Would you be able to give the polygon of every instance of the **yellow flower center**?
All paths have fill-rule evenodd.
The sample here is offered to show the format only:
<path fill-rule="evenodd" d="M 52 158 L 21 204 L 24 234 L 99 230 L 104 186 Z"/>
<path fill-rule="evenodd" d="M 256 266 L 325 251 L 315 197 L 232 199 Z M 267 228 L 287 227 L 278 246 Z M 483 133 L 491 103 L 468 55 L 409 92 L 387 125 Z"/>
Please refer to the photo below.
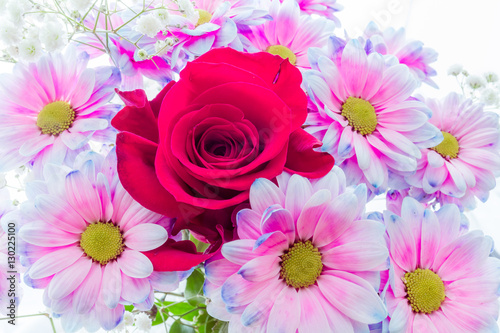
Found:
<path fill-rule="evenodd" d="M 207 23 L 209 23 L 212 18 L 212 13 L 211 15 L 208 11 L 201 9 L 196 9 L 199 15 L 199 18 L 196 25 L 197 26 Z"/>
<path fill-rule="evenodd" d="M 376 129 L 377 123 L 377 119 L 374 107 L 367 101 L 360 98 L 353 97 L 349 97 L 342 106 L 342 110 L 341 115 L 345 117 L 349 125 L 361 135 L 368 135 L 372 133 Z"/>
<path fill-rule="evenodd" d="M 111 261 L 116 259 L 124 250 L 123 236 L 118 226 L 116 226 L 112 223 L 107 223 L 99 222 L 97 223 L 89 224 L 81 236 L 80 245 L 86 255 L 103 265 L 104 265 Z"/>
<path fill-rule="evenodd" d="M 288 286 L 296 288 L 307 287 L 315 283 L 317 279 L 320 275 L 323 268 L 320 251 L 312 245 L 311 241 L 302 242 L 298 241 L 289 248 L 286 253 L 281 256 L 281 264 L 280 277 L 284 279 Z"/>
<path fill-rule="evenodd" d="M 62 101 L 57 101 L 46 105 L 39 113 L 37 117 L 37 125 L 41 130 L 43 134 L 58 135 L 69 128 L 72 124 L 75 118 L 75 113 L 70 104 L 66 102 Z"/>
<path fill-rule="evenodd" d="M 453 159 L 457 157 L 459 152 L 459 144 L 457 139 L 451 134 L 447 132 L 442 131 L 443 136 L 444 138 L 442 142 L 438 145 L 432 148 L 430 148 L 438 153 L 444 158 L 449 159 Z"/>
<path fill-rule="evenodd" d="M 445 298 L 445 290 L 443 282 L 437 274 L 427 268 L 423 270 L 419 268 L 412 272 L 407 272 L 402 279 L 406 287 L 407 297 L 414 312 L 419 312 L 429 314 L 439 309 Z"/>
<path fill-rule="evenodd" d="M 266 51 L 267 52 L 274 55 L 278 55 L 284 59 L 288 59 L 292 65 L 296 65 L 297 56 L 296 58 L 296 56 L 289 48 L 282 45 L 272 45 L 267 48 Z"/>

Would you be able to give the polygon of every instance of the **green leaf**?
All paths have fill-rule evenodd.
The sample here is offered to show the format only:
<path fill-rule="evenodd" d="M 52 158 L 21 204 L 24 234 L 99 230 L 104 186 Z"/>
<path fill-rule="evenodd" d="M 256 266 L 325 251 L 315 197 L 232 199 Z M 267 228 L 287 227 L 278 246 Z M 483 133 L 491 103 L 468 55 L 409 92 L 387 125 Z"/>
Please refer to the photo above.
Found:
<path fill-rule="evenodd" d="M 191 327 L 185 325 L 184 326 L 180 320 L 176 320 L 172 325 L 170 328 L 169 333 L 195 333 L 195 330 Z"/>
<path fill-rule="evenodd" d="M 211 332 L 216 333 L 228 333 L 229 322 L 227 322 L 216 320 Z"/>
<path fill-rule="evenodd" d="M 204 275 L 200 269 L 195 269 L 192 274 L 188 277 L 186 287 L 184 294 L 187 300 L 191 305 L 195 306 L 201 303 L 203 304 L 206 298 L 202 297 L 197 297 L 197 295 L 202 295 L 203 293 Z"/>
<path fill-rule="evenodd" d="M 171 314 L 179 316 L 184 314 L 190 311 L 195 309 L 197 307 L 185 302 L 181 303 L 180 303 L 166 307 L 164 310 L 170 312 Z M 194 311 L 184 316 L 182 316 L 182 318 L 189 321 L 193 321 L 193 319 L 197 314 L 198 316 L 198 311 Z M 174 302 L 163 302 L 172 304 Z M 169 304 L 164 304 L 167 305 Z"/>
<path fill-rule="evenodd" d="M 191 234 L 190 234 L 189 238 L 196 246 L 197 251 L 200 252 L 204 252 L 210 245 L 210 244 L 202 242 L 198 240 Z"/>
<path fill-rule="evenodd" d="M 124 307 L 126 311 L 131 312 L 133 311 L 134 307 L 133 305 L 125 305 Z"/>

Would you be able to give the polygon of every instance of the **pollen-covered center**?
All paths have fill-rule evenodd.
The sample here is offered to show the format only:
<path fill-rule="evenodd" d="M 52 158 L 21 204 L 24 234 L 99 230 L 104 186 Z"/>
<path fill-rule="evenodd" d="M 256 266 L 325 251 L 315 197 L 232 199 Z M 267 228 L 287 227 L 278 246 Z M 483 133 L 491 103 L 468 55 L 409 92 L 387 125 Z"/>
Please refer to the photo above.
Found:
<path fill-rule="evenodd" d="M 267 48 L 266 51 L 267 52 L 274 55 L 278 55 L 284 59 L 288 59 L 292 65 L 296 65 L 297 56 L 287 47 L 282 45 L 272 45 Z"/>
<path fill-rule="evenodd" d="M 196 9 L 199 15 L 199 18 L 196 25 L 197 26 L 207 23 L 209 23 L 212 18 L 212 14 L 205 10 L 201 9 Z"/>
<path fill-rule="evenodd" d="M 419 312 L 429 314 L 439 309 L 445 298 L 445 290 L 444 285 L 440 277 L 432 271 L 428 269 L 422 269 L 418 268 L 413 272 L 407 272 L 402 280 L 406 286 L 407 298 L 414 312 Z"/>
<path fill-rule="evenodd" d="M 349 125 L 361 135 L 368 135 L 372 133 L 376 128 L 377 124 L 377 119 L 374 107 L 367 101 L 360 98 L 353 97 L 349 97 L 342 106 L 342 110 L 341 115 L 345 117 Z"/>
<path fill-rule="evenodd" d="M 459 149 L 459 144 L 457 139 L 451 134 L 447 132 L 442 131 L 443 136 L 444 138 L 442 142 L 438 145 L 432 148 L 429 148 L 440 154 L 443 158 L 452 159 L 458 157 Z"/>
<path fill-rule="evenodd" d="M 311 241 L 302 242 L 298 241 L 289 248 L 286 253 L 281 256 L 281 264 L 280 277 L 283 278 L 288 285 L 295 288 L 307 287 L 315 283 L 317 279 L 320 275 L 323 268 L 320 251 L 312 245 Z"/>
<path fill-rule="evenodd" d="M 75 118 L 75 112 L 69 103 L 62 101 L 57 101 L 48 104 L 40 111 L 37 117 L 37 125 L 41 130 L 43 134 L 58 135 L 69 128 L 72 124 Z"/>
<path fill-rule="evenodd" d="M 122 253 L 124 249 L 123 236 L 118 226 L 116 226 L 112 223 L 107 223 L 99 222 L 97 223 L 89 224 L 81 236 L 80 245 L 86 255 L 102 265 L 106 264 L 112 260 L 114 260 Z"/>

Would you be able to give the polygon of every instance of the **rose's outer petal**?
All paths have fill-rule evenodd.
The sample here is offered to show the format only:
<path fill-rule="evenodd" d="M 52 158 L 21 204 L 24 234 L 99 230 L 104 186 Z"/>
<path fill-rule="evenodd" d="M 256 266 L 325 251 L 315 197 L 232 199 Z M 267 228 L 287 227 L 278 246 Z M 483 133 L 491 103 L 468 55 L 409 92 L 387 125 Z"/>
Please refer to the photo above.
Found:
<path fill-rule="evenodd" d="M 176 242 L 169 238 L 166 243 L 157 249 L 145 252 L 142 252 L 151 262 L 155 271 L 186 271 L 215 255 L 222 245 L 221 241 L 214 244 L 204 253 L 197 253 L 196 246 L 193 242 L 187 240 Z"/>
<path fill-rule="evenodd" d="M 116 149 L 118 164 L 118 172 L 120 180 L 123 186 L 135 200 L 148 209 L 170 217 L 174 217 L 178 215 L 178 204 L 172 195 L 161 185 L 156 176 L 154 165 L 155 157 L 157 150 L 156 144 L 139 136 L 126 132 L 122 132 L 117 135 Z"/>
<path fill-rule="evenodd" d="M 174 81 L 170 81 L 158 94 L 154 99 L 150 101 L 151 108 L 154 114 L 156 119 L 157 119 L 161 108 L 162 103 L 166 94 L 172 87 L 176 82 Z"/>
<path fill-rule="evenodd" d="M 227 63 L 255 74 L 263 79 L 269 89 L 273 90 L 290 108 L 293 114 L 293 127 L 296 128 L 302 125 L 305 121 L 307 114 L 306 108 L 307 104 L 307 98 L 300 86 L 302 79 L 300 71 L 287 60 L 282 59 L 280 56 L 272 55 L 266 52 L 252 53 L 242 53 L 229 48 L 214 49 L 197 58 L 193 63 Z"/>
<path fill-rule="evenodd" d="M 302 129 L 298 129 L 291 134 L 288 146 L 287 160 L 285 166 L 285 170 L 292 173 L 296 173 L 304 177 L 313 178 L 317 178 L 322 177 L 328 173 L 334 166 L 334 158 L 330 154 L 314 151 L 313 148 L 321 147 L 322 143 Z"/>

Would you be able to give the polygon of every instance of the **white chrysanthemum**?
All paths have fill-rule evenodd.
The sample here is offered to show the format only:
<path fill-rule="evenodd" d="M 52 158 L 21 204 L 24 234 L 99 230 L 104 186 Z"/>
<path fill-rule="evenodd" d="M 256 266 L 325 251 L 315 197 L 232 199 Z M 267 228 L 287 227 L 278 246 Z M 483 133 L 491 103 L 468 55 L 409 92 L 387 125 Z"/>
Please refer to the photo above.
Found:
<path fill-rule="evenodd" d="M 123 322 L 125 326 L 132 326 L 134 322 L 134 316 L 131 312 L 127 311 L 124 313 Z"/>
<path fill-rule="evenodd" d="M 16 26 L 11 22 L 6 20 L 4 20 L 0 26 L 0 41 L 6 45 L 7 46 L 14 45 L 20 42 L 22 35 L 22 29 Z"/>
<path fill-rule="evenodd" d="M 481 93 L 480 100 L 486 105 L 495 105 L 499 104 L 500 100 L 500 91 L 496 89 L 490 88 L 485 88 Z"/>
<path fill-rule="evenodd" d="M 21 22 L 23 18 L 23 14 L 27 11 L 32 7 L 30 3 L 26 1 L 11 0 L 5 5 L 6 12 L 8 16 L 12 22 L 17 23 Z"/>
<path fill-rule="evenodd" d="M 147 314 L 143 312 L 141 312 L 136 315 L 134 319 L 135 323 L 135 327 L 139 330 L 141 330 L 145 332 L 149 332 L 153 323 Z"/>
<path fill-rule="evenodd" d="M 18 47 L 19 51 L 19 56 L 20 60 L 27 62 L 34 62 L 38 60 L 41 56 L 43 52 L 42 49 L 41 43 L 36 39 L 25 39 L 20 42 Z"/>
<path fill-rule="evenodd" d="M 144 15 L 139 18 L 136 23 L 136 26 L 133 28 L 140 33 L 146 35 L 151 38 L 153 38 L 161 31 L 163 27 L 159 19 L 156 15 L 150 14 L 146 15 Z"/>
<path fill-rule="evenodd" d="M 47 21 L 40 29 L 39 35 L 40 41 L 44 44 L 45 48 L 48 52 L 53 52 L 61 49 L 65 46 L 67 42 L 67 38 L 65 30 L 63 26 L 60 22 L 56 21 Z"/>
<path fill-rule="evenodd" d="M 153 12 L 153 14 L 159 21 L 163 27 L 164 27 L 169 24 L 170 17 L 168 12 L 167 9 L 163 8 L 159 8 Z"/>
<path fill-rule="evenodd" d="M 484 78 L 478 75 L 471 75 L 467 78 L 466 82 L 469 87 L 473 89 L 478 89 L 484 87 L 486 84 L 486 82 Z"/>
<path fill-rule="evenodd" d="M 460 64 L 454 64 L 448 68 L 447 74 L 449 75 L 458 76 L 462 72 L 463 68 L 464 67 Z"/>
<path fill-rule="evenodd" d="M 91 0 L 68 0 L 69 7 L 78 11 L 83 11 L 89 8 L 92 2 Z"/>
<path fill-rule="evenodd" d="M 497 82 L 499 79 L 498 75 L 494 72 L 490 71 L 485 73 L 484 72 L 484 76 L 487 82 L 492 83 Z"/>

